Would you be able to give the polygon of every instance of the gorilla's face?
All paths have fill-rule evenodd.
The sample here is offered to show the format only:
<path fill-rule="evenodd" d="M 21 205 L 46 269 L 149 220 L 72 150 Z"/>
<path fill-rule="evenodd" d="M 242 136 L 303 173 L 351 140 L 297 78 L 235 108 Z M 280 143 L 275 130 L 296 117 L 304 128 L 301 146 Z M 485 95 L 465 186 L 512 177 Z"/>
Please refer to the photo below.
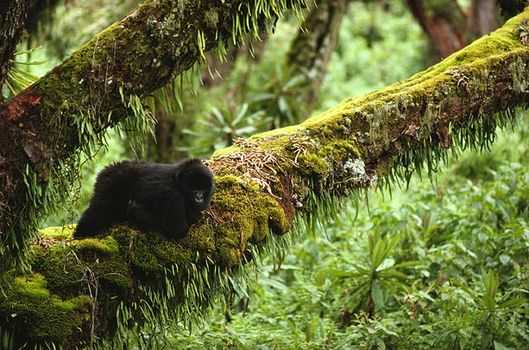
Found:
<path fill-rule="evenodd" d="M 204 190 L 193 190 L 192 193 L 192 197 L 195 204 L 200 205 L 204 204 L 206 197 L 206 191 Z"/>
<path fill-rule="evenodd" d="M 213 177 L 209 169 L 202 165 L 199 167 L 194 168 L 190 171 L 187 171 L 179 177 L 178 185 L 184 194 L 185 199 L 188 204 L 201 211 L 207 209 L 211 200 L 212 195 L 215 189 Z"/>

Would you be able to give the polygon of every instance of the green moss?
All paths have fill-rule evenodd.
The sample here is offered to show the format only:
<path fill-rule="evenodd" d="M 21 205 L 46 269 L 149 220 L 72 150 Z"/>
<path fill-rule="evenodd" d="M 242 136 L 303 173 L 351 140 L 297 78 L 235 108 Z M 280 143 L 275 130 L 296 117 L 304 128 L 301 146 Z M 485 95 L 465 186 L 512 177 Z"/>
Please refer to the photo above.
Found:
<path fill-rule="evenodd" d="M 290 223 L 286 216 L 285 211 L 279 204 L 277 200 L 269 196 L 265 195 L 262 199 L 264 203 L 263 208 L 260 215 L 257 219 L 268 220 L 269 225 L 272 230 L 275 234 L 283 234 L 287 232 L 290 227 Z M 254 230 L 259 234 L 263 235 L 268 234 L 269 230 L 268 226 L 265 230 L 264 220 L 263 224 L 259 226 L 263 229 L 260 230 Z"/>
<path fill-rule="evenodd" d="M 213 8 L 208 10 L 204 13 L 204 17 L 206 25 L 209 27 L 215 28 L 219 22 L 219 16 L 218 12 L 214 9 Z"/>
<path fill-rule="evenodd" d="M 50 301 L 53 307 L 60 311 L 69 312 L 70 312 L 74 311 L 77 305 L 72 301 L 70 300 L 64 301 L 57 296 L 50 297 Z"/>
<path fill-rule="evenodd" d="M 73 312 L 77 312 L 81 318 L 83 318 L 88 321 L 90 319 L 88 316 L 92 310 L 92 300 L 89 296 L 85 295 L 81 295 L 58 303 L 54 303 L 54 305 L 63 311 Z M 57 300 L 61 300 L 58 297 Z"/>
<path fill-rule="evenodd" d="M 29 340 L 31 344 L 42 344 L 49 341 L 61 344 L 65 339 L 69 339 L 91 321 L 92 299 L 82 293 L 94 292 L 96 287 L 100 296 L 99 303 L 110 313 L 115 312 L 112 300 L 124 300 L 129 295 L 132 284 L 128 266 L 119 253 L 117 241 L 110 235 L 99 240 L 95 239 L 85 240 L 71 244 L 67 242 L 59 242 L 47 248 L 35 246 L 32 254 L 34 274 L 15 277 L 11 287 L 6 290 L 7 298 L 0 300 L 0 319 L 3 325 L 8 324 L 10 329 L 16 334 L 17 339 Z"/>
<path fill-rule="evenodd" d="M 208 229 L 204 230 L 204 224 L 192 229 L 188 238 L 191 242 L 199 238 L 209 243 L 211 248 L 204 251 L 211 251 L 217 262 L 229 267 L 240 264 L 243 253 L 245 252 L 250 241 L 262 241 L 270 234 L 270 230 L 281 235 L 288 230 L 289 223 L 279 202 L 270 195 L 263 192 L 257 183 L 249 179 L 230 175 L 231 176 L 216 176 L 216 189 L 212 202 L 213 210 L 218 213 L 225 213 L 226 216 L 216 218 L 214 225 L 215 229 L 211 226 L 205 225 Z"/>
<path fill-rule="evenodd" d="M 126 298 L 129 294 L 134 282 L 129 270 L 129 265 L 118 257 L 113 259 L 100 261 L 90 266 L 91 270 L 94 271 L 95 276 L 103 287 L 103 290 L 107 297 L 111 297 L 119 296 L 122 298 Z"/>
<path fill-rule="evenodd" d="M 77 296 L 80 289 L 87 288 L 89 283 L 93 283 L 96 278 L 104 288 L 106 294 L 126 296 L 132 283 L 127 263 L 120 254 L 118 242 L 111 236 L 107 236 L 100 239 L 94 238 L 55 244 L 49 248 L 35 247 L 33 254 L 33 270 L 46 277 L 47 287 L 52 293 L 65 297 Z"/>
<path fill-rule="evenodd" d="M 145 272 L 153 272 L 162 270 L 162 262 L 177 262 L 175 261 L 183 256 L 179 254 L 179 250 L 173 242 L 163 242 L 160 239 L 152 238 L 148 240 L 143 238 L 136 241 L 134 250 L 131 261 Z M 175 254 L 169 254 L 170 250 Z M 166 244 L 171 247 L 164 246 Z"/>
<path fill-rule="evenodd" d="M 477 40 L 461 51 L 456 52 L 439 63 L 422 72 L 416 74 L 404 81 L 393 84 L 385 88 L 364 96 L 351 98 L 332 109 L 308 119 L 301 125 L 312 129 L 316 129 L 333 122 L 343 117 L 352 115 L 353 111 L 366 107 L 372 103 L 376 103 L 380 108 L 390 100 L 413 100 L 413 95 L 418 94 L 422 96 L 439 92 L 440 83 L 452 81 L 454 68 L 470 70 L 481 65 L 492 58 L 500 58 L 505 55 L 513 55 L 518 50 L 527 51 L 521 44 L 516 34 L 519 23 L 525 19 L 529 19 L 529 15 L 527 11 L 510 20 L 502 27 L 493 33 Z M 281 133 L 280 129 L 275 133 Z M 489 55 L 494 52 L 494 56 Z"/>
<path fill-rule="evenodd" d="M 119 246 L 116 240 L 111 236 L 107 236 L 103 238 L 89 238 L 80 240 L 76 240 L 72 242 L 78 251 L 92 251 L 95 253 L 100 253 L 106 255 L 111 255 L 119 253 Z"/>
<path fill-rule="evenodd" d="M 303 130 L 302 124 L 298 125 L 294 125 L 275 129 L 264 132 L 251 136 L 249 140 L 263 140 L 276 139 L 282 136 L 287 137 L 291 135 L 294 135 L 299 132 Z"/>
<path fill-rule="evenodd" d="M 235 146 L 232 146 L 228 147 L 216 150 L 211 157 L 211 159 L 214 159 L 219 158 L 223 156 L 235 153 L 238 151 L 242 151 L 241 150 L 239 147 Z"/>
<path fill-rule="evenodd" d="M 43 275 L 36 273 L 35 274 L 27 275 L 20 276 L 15 278 L 15 286 L 17 293 L 19 293 L 30 298 L 39 299 L 44 299 L 48 298 L 50 294 L 48 289 L 46 288 L 47 282 Z"/>
<path fill-rule="evenodd" d="M 183 247 L 180 241 L 168 240 L 158 234 L 152 233 L 141 233 L 125 227 L 120 227 L 110 232 L 123 249 L 128 251 L 127 259 L 134 269 L 144 275 L 151 275 L 163 272 L 164 266 L 168 266 L 172 264 L 184 264 L 191 261 L 192 251 Z"/>
<path fill-rule="evenodd" d="M 15 335 L 15 339 L 27 341 L 31 344 L 42 344 L 46 342 L 61 342 L 79 330 L 83 322 L 88 322 L 91 308 L 91 299 L 86 296 L 80 296 L 64 299 L 57 295 L 52 293 L 46 288 L 47 282 L 45 277 L 39 273 L 16 277 L 13 286 L 6 291 L 6 298 L 0 299 L 0 318 L 4 326 Z"/>
<path fill-rule="evenodd" d="M 63 244 L 57 244 L 47 248 L 39 247 L 35 247 L 33 251 L 33 262 L 34 270 L 46 277 L 47 285 L 48 289 L 64 295 L 71 293 L 75 294 L 83 277 L 83 271 L 78 260 L 69 247 Z"/>
<path fill-rule="evenodd" d="M 338 140 L 325 146 L 324 146 L 320 152 L 321 155 L 335 160 L 342 161 L 353 158 L 358 158 L 363 157 L 361 153 L 358 146 L 356 145 L 354 140 Z"/>
<path fill-rule="evenodd" d="M 47 237 L 61 240 L 64 239 L 68 239 L 72 237 L 76 225 L 64 225 L 66 226 L 47 227 L 49 228 L 40 229 L 39 232 L 42 237 Z"/>
<path fill-rule="evenodd" d="M 246 189 L 252 191 L 258 191 L 259 187 L 255 182 L 251 182 L 238 176 L 232 175 L 226 175 L 222 176 L 216 176 L 215 179 L 215 183 L 219 186 L 227 187 L 232 186 L 241 186 Z"/>
<path fill-rule="evenodd" d="M 298 161 L 299 167 L 302 172 L 306 174 L 316 173 L 321 175 L 329 172 L 330 167 L 327 161 L 321 156 L 314 153 L 301 154 L 303 155 L 298 157 Z"/>

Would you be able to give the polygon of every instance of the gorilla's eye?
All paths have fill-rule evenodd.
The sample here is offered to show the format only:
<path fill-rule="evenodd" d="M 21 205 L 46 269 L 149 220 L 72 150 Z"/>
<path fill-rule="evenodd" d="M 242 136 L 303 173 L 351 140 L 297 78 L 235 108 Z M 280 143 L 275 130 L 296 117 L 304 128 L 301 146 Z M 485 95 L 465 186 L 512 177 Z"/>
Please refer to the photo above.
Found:
<path fill-rule="evenodd" d="M 200 203 L 204 202 L 205 196 L 205 195 L 204 191 L 193 191 L 193 198 L 196 203 Z"/>

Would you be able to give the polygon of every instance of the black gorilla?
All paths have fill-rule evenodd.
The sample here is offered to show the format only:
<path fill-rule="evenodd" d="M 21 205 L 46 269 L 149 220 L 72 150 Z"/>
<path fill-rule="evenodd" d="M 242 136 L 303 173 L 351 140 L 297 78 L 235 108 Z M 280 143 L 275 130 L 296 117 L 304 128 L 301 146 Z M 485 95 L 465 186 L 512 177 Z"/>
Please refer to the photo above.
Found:
<path fill-rule="evenodd" d="M 199 159 L 186 159 L 173 164 L 160 164 L 135 161 L 123 161 L 109 166 L 99 173 L 94 188 L 94 193 L 89 206 L 80 219 L 74 234 L 75 239 L 100 234 L 116 223 L 124 223 L 144 231 L 153 231 L 158 232 L 169 238 L 183 238 L 191 225 L 197 222 L 202 211 L 208 208 L 214 189 L 213 174 Z"/>

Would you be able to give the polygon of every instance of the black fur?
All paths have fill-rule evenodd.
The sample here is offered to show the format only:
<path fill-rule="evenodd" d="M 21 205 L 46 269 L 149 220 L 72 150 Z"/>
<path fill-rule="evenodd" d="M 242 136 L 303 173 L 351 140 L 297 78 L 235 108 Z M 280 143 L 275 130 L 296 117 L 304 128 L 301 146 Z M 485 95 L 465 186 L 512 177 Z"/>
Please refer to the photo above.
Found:
<path fill-rule="evenodd" d="M 169 238 L 181 238 L 185 236 L 190 226 L 198 221 L 202 211 L 208 208 L 214 189 L 213 174 L 199 159 L 188 159 L 172 164 L 160 164 L 135 161 L 123 161 L 109 166 L 99 173 L 94 189 L 94 193 L 89 206 L 80 219 L 73 237 L 78 238 L 100 234 L 115 224 L 124 223 L 144 231 L 153 231 L 158 232 Z"/>

